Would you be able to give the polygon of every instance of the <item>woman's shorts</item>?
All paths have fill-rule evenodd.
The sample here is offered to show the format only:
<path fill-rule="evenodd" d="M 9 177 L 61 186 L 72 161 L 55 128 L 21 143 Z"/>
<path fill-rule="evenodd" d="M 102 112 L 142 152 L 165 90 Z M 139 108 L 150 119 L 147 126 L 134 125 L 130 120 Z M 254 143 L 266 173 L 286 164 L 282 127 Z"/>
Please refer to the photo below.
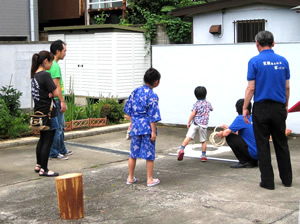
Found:
<path fill-rule="evenodd" d="M 155 141 L 150 141 L 151 135 L 138 135 L 136 136 L 131 136 L 131 150 L 130 157 L 134 159 L 139 158 L 141 158 L 147 160 L 155 160 Z"/>
<path fill-rule="evenodd" d="M 186 137 L 188 137 L 192 139 L 194 139 L 195 136 L 198 130 L 199 133 L 200 141 L 202 144 L 202 142 L 206 142 L 207 140 L 207 128 L 202 127 L 198 125 L 192 124 L 191 125 L 187 133 Z"/>

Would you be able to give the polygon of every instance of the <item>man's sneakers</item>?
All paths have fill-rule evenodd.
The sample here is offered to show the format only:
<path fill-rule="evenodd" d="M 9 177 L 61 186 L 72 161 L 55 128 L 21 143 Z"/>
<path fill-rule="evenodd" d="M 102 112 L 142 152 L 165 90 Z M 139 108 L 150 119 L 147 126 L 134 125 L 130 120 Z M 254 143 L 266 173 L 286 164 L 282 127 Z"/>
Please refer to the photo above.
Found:
<path fill-rule="evenodd" d="M 66 160 L 70 159 L 69 158 L 68 156 L 73 154 L 74 153 L 70 150 L 66 150 L 68 151 L 64 154 L 60 154 L 60 153 L 56 156 L 58 157 L 50 157 L 50 159 Z"/>
<path fill-rule="evenodd" d="M 67 160 L 70 158 L 67 156 L 62 154 L 58 154 L 58 156 L 54 158 L 61 160 Z"/>
<path fill-rule="evenodd" d="M 184 156 L 184 150 L 181 149 L 178 153 L 177 161 L 178 159 L 178 161 L 182 161 Z"/>
<path fill-rule="evenodd" d="M 74 153 L 70 150 L 66 150 L 68 151 L 64 154 L 62 155 L 69 156 L 73 154 Z"/>
<path fill-rule="evenodd" d="M 49 157 L 49 159 L 53 159 L 64 160 L 68 160 L 69 158 L 69 157 L 62 154 L 58 154 L 57 157 Z"/>

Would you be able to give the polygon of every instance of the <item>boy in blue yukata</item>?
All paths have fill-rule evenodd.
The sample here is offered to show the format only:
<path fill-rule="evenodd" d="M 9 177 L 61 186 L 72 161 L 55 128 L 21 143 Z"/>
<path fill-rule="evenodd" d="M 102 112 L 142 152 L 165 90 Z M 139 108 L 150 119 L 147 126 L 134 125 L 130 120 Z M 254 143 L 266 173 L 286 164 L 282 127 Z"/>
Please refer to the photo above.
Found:
<path fill-rule="evenodd" d="M 126 184 L 130 185 L 136 182 L 137 180 L 134 175 L 135 168 L 136 164 L 136 159 L 141 158 L 146 160 L 147 174 L 147 186 L 150 187 L 154 186 L 160 183 L 159 179 L 153 179 L 153 172 L 155 156 L 155 143 L 157 135 L 156 122 L 161 121 L 160 113 L 158 105 L 158 96 L 153 92 L 153 88 L 157 87 L 159 84 L 161 76 L 159 72 L 155 68 L 151 68 L 146 71 L 144 78 L 144 85 L 134 90 L 129 97 L 128 101 L 125 105 L 124 112 L 128 115 L 130 122 L 131 150 L 128 163 L 128 167 L 129 173 Z"/>
<path fill-rule="evenodd" d="M 210 102 L 206 101 L 206 98 L 207 92 L 206 88 L 202 86 L 199 86 L 195 88 L 194 93 L 197 99 L 197 101 L 193 106 L 192 112 L 190 116 L 188 121 L 187 128 L 189 128 L 188 132 L 180 148 L 177 159 L 179 161 L 183 160 L 184 154 L 184 149 L 191 139 L 195 139 L 194 138 L 196 134 L 198 130 L 199 132 L 200 141 L 202 144 L 202 154 L 201 161 L 203 162 L 207 161 L 206 152 L 207 130 L 209 118 L 210 111 L 213 111 L 213 108 Z"/>

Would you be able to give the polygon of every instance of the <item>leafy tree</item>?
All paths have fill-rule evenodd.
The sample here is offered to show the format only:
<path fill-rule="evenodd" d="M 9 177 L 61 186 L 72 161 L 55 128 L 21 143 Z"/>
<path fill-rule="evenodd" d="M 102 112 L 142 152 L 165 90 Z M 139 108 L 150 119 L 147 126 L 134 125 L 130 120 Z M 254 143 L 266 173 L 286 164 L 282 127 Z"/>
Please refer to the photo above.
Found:
<path fill-rule="evenodd" d="M 157 24 L 164 24 L 166 27 L 166 31 L 171 40 L 176 43 L 183 43 L 187 41 L 191 40 L 192 26 L 190 18 L 181 19 L 181 18 L 171 16 L 170 12 L 174 9 L 194 5 L 206 3 L 215 0 L 204 0 L 200 1 L 194 0 L 161 0 L 157 1 L 149 0 L 128 0 L 128 5 L 129 9 L 127 15 L 127 21 L 121 20 L 120 24 L 145 24 L 141 27 L 146 30 L 145 35 L 146 40 L 149 41 L 154 40 L 157 34 L 156 28 Z"/>
<path fill-rule="evenodd" d="M 161 10 L 165 7 L 169 7 L 172 9 L 184 7 L 193 5 L 202 4 L 207 2 L 211 2 L 213 0 L 203 0 L 199 1 L 191 0 L 155 0 L 157 1 L 149 0 L 128 0 L 127 2 L 130 9 L 134 10 L 138 8 L 144 9 L 151 13 L 151 14 L 155 14 L 159 15 L 161 14 Z M 142 20 L 145 18 L 138 18 Z"/>

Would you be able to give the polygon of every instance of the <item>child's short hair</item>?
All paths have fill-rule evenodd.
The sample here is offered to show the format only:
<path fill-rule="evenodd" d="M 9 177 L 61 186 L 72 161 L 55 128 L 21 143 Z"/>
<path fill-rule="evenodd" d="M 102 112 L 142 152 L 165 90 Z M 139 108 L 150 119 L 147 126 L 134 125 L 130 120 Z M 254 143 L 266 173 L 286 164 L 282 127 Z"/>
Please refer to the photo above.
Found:
<path fill-rule="evenodd" d="M 153 68 L 149 68 L 145 73 L 144 77 L 144 81 L 145 83 L 150 85 L 153 86 L 155 81 L 160 80 L 161 76 L 159 72 L 155 69 Z"/>
<path fill-rule="evenodd" d="M 195 88 L 194 93 L 197 99 L 197 100 L 201 100 L 206 98 L 207 91 L 205 87 L 201 86 L 199 86 Z"/>
<path fill-rule="evenodd" d="M 239 99 L 236 103 L 236 110 L 239 115 L 242 115 L 243 113 L 243 109 L 244 99 Z M 249 112 L 249 114 L 251 114 L 252 106 L 251 102 L 249 102 L 248 108 L 247 108 Z"/>

